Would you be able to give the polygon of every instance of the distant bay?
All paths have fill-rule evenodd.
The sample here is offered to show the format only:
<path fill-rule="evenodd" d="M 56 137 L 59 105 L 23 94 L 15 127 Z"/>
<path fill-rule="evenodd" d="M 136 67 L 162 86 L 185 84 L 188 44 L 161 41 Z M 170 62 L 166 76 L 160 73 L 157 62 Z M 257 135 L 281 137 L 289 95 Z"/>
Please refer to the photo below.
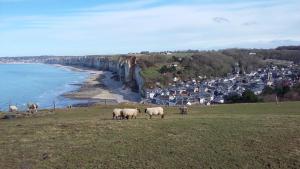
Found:
<path fill-rule="evenodd" d="M 61 96 L 63 94 L 70 91 L 77 90 L 80 86 L 71 84 L 78 84 L 83 83 L 88 76 L 89 76 L 89 72 L 79 71 L 75 71 L 67 69 L 63 67 L 59 67 L 51 65 L 43 64 L 0 64 L 0 111 L 4 111 L 7 110 L 9 104 L 16 105 L 21 109 L 25 110 L 27 102 L 37 103 L 42 108 L 52 108 L 54 100 L 58 107 L 63 107 L 72 104 L 80 103 L 82 101 L 76 100 L 68 99 Z"/>

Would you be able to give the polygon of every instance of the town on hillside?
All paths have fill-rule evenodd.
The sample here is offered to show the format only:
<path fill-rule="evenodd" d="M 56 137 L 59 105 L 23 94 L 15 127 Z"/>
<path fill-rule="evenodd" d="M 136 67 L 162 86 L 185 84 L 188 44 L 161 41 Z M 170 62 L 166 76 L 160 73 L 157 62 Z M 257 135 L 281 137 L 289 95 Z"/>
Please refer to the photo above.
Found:
<path fill-rule="evenodd" d="M 146 97 L 144 101 L 148 103 L 172 106 L 179 105 L 184 105 L 201 104 L 205 105 L 218 104 L 229 102 L 228 98 L 231 96 L 242 96 L 245 91 L 250 91 L 259 97 L 267 87 L 273 87 L 280 85 L 284 85 L 288 87 L 292 87 L 299 84 L 300 70 L 300 66 L 289 62 L 289 64 L 284 66 L 270 65 L 267 67 L 258 69 L 249 73 L 241 72 L 237 63 L 234 72 L 229 74 L 225 77 L 215 78 L 208 78 L 200 76 L 188 81 L 183 81 L 174 76 L 173 82 L 166 87 L 156 87 L 152 89 L 146 89 Z M 178 65 L 169 65 L 175 67 Z"/>

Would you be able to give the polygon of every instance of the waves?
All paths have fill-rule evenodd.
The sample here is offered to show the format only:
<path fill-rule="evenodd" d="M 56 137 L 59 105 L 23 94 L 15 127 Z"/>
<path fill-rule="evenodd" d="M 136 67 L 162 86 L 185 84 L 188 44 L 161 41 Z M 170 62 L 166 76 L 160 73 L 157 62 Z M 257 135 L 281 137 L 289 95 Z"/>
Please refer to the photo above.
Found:
<path fill-rule="evenodd" d="M 68 99 L 61 96 L 63 94 L 77 89 L 80 87 L 72 84 L 78 84 L 82 83 L 88 76 L 88 72 L 72 71 L 68 69 L 58 67 L 49 65 L 41 64 L 9 64 L 1 65 L 0 63 L 0 75 L 1 79 L 0 86 L 0 110 L 5 112 L 10 104 L 17 105 L 20 109 L 25 109 L 28 102 L 38 103 L 41 108 L 49 108 L 53 106 L 53 102 L 55 101 L 57 107 L 63 107 L 72 104 L 76 104 L 80 101 Z"/>

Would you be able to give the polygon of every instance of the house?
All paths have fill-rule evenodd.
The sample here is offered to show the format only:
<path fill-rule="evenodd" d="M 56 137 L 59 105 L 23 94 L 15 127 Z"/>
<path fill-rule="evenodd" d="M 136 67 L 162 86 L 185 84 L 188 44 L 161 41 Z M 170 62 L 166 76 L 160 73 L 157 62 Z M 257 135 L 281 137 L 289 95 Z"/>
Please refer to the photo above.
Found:
<path fill-rule="evenodd" d="M 254 92 L 254 94 L 258 95 L 262 94 L 263 90 L 266 86 L 272 86 L 278 83 L 283 83 L 283 82 L 287 85 L 291 86 L 299 83 L 300 71 L 300 67 L 294 65 L 290 66 L 287 66 L 282 69 L 282 67 L 272 66 L 265 68 L 260 68 L 256 71 L 253 71 L 249 74 L 244 74 L 237 76 L 232 74 L 228 74 L 227 76 L 219 78 L 207 79 L 207 80 L 203 78 L 200 82 L 193 78 L 189 81 L 182 81 L 175 76 L 173 80 L 177 83 L 170 83 L 168 87 L 161 89 L 163 88 L 146 89 L 146 93 L 147 101 L 155 104 L 174 105 L 185 105 L 189 103 L 194 104 L 205 104 L 210 105 L 211 103 L 220 104 L 225 103 L 224 97 L 231 95 L 237 95 L 241 96 L 244 91 L 248 89 Z"/>
<path fill-rule="evenodd" d="M 174 82 L 177 82 L 178 80 L 177 76 L 176 78 L 175 76 L 173 79 Z"/>
<path fill-rule="evenodd" d="M 199 97 L 199 102 L 200 104 L 204 104 L 205 102 L 205 98 L 203 97 Z"/>
<path fill-rule="evenodd" d="M 213 103 L 222 104 L 225 102 L 224 98 L 222 97 L 216 97 L 215 99 L 214 97 Z"/>
<path fill-rule="evenodd" d="M 152 99 L 154 98 L 155 94 L 156 93 L 152 92 L 149 94 L 149 98 Z"/>

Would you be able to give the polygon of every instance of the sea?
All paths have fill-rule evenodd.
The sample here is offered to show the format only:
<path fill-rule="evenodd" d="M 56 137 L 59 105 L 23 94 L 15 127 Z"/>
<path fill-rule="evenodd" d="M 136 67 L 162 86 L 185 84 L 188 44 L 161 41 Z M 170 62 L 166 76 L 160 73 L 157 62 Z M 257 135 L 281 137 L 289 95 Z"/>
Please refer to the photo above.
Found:
<path fill-rule="evenodd" d="M 26 110 L 27 103 L 37 103 L 39 107 L 45 109 L 52 108 L 55 102 L 56 107 L 64 107 L 68 105 L 76 104 L 84 102 L 81 100 L 75 100 L 66 98 L 62 96 L 65 93 L 73 91 L 79 89 L 79 84 L 83 83 L 89 75 L 89 73 L 85 71 L 76 71 L 63 67 L 51 65 L 43 64 L 0 64 L 0 111 L 7 111 L 10 104 L 11 105 L 15 105 L 21 110 Z"/>

